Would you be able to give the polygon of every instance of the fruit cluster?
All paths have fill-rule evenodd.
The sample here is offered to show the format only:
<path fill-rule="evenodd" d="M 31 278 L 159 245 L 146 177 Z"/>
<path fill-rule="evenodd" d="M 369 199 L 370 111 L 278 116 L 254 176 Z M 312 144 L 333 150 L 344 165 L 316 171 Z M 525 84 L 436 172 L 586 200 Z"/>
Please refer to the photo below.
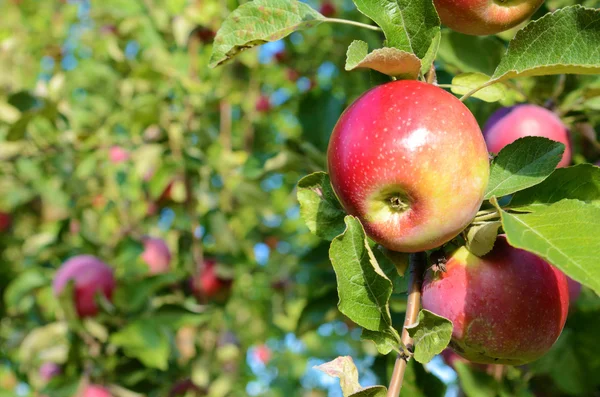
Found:
<path fill-rule="evenodd" d="M 376 87 L 364 94 L 345 110 L 333 131 L 328 150 L 328 168 L 333 189 L 346 212 L 360 220 L 368 236 L 388 250 L 410 253 L 436 249 L 454 239 L 472 222 L 482 204 L 489 177 L 489 152 L 496 154 L 506 145 L 523 136 L 543 136 L 567 145 L 560 166 L 569 165 L 571 153 L 567 129 L 551 111 L 532 105 L 521 105 L 500 110 L 492 116 L 482 132 L 470 111 L 454 96 L 434 85 L 416 81 L 396 81 Z M 511 246 L 505 236 L 499 235 L 491 252 L 479 257 L 462 247 L 443 256 L 445 266 L 427 272 L 422 290 L 422 307 L 453 322 L 451 347 L 461 356 L 476 363 L 520 365 L 535 360 L 548 351 L 560 335 L 566 320 L 569 304 L 569 285 L 564 274 L 536 255 Z M 574 299 L 578 293 L 578 284 L 572 281 Z"/>

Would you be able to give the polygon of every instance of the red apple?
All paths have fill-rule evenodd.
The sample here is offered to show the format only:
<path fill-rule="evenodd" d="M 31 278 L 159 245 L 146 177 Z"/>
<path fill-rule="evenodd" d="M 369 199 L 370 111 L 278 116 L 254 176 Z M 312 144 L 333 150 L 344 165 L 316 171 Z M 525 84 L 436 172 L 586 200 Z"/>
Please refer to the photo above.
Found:
<path fill-rule="evenodd" d="M 215 33 L 212 29 L 205 27 L 202 26 L 197 28 L 194 32 L 197 37 L 202 43 L 206 44 L 210 43 L 214 40 L 215 34 Z"/>
<path fill-rule="evenodd" d="M 497 153 L 507 145 L 522 137 L 529 136 L 537 136 L 546 138 L 563 143 L 565 146 L 565 150 L 562 159 L 557 167 L 564 167 L 568 166 L 571 160 L 571 148 L 568 130 L 559 118 L 552 112 L 542 107 L 535 105 L 518 105 L 513 107 L 498 109 L 490 118 L 484 127 L 483 132 L 489 151 L 493 153 Z"/>
<path fill-rule="evenodd" d="M 39 374 L 42 379 L 46 382 L 50 382 L 54 377 L 60 375 L 62 371 L 60 366 L 57 364 L 53 362 L 45 362 L 40 366 L 39 370 Z"/>
<path fill-rule="evenodd" d="M 486 35 L 495 34 L 507 30 L 520 24 L 533 15 L 533 14 L 542 4 L 545 0 L 434 0 L 435 7 L 443 24 L 454 30 L 465 34 L 474 35 Z"/>
<path fill-rule="evenodd" d="M 272 353 L 271 349 L 264 344 L 263 344 L 256 347 L 255 348 L 253 354 L 256 360 L 260 361 L 262 364 L 266 365 L 271 359 Z"/>
<path fill-rule="evenodd" d="M 261 95 L 258 99 L 255 106 L 257 112 L 265 113 L 268 112 L 271 108 L 269 97 L 265 95 Z"/>
<path fill-rule="evenodd" d="M 12 223 L 12 219 L 11 214 L 0 211 L 0 232 L 3 232 L 9 229 Z"/>
<path fill-rule="evenodd" d="M 489 165 L 488 154 L 482 134 L 473 115 L 457 98 L 440 88 L 419 81 L 403 80 L 381 85 L 365 93 L 345 110 L 333 130 L 328 149 L 328 168 L 333 188 L 346 211 L 360 219 L 368 235 L 384 247 L 401 252 L 417 252 L 437 247 L 451 240 L 469 224 L 480 207 L 489 177 Z"/>
<path fill-rule="evenodd" d="M 107 265 L 96 257 L 89 255 L 80 255 L 71 258 L 65 262 L 58 270 L 53 281 L 53 289 L 56 296 L 59 296 L 70 280 L 74 280 L 75 296 L 75 306 L 80 317 L 93 316 L 97 314 L 98 310 L 95 300 L 96 294 L 101 293 L 109 300 L 112 298 L 112 294 L 115 287 L 115 280 L 112 269 Z"/>
<path fill-rule="evenodd" d="M 144 250 L 141 256 L 144 262 L 148 265 L 150 274 L 158 274 L 168 272 L 170 268 L 171 254 L 169 249 L 165 241 L 159 238 L 147 237 L 147 236 L 142 239 L 144 246 Z"/>
<path fill-rule="evenodd" d="M 336 8 L 334 4 L 331 1 L 325 0 L 322 4 L 319 10 L 320 13 L 324 16 L 328 18 L 333 17 L 336 13 Z"/>
<path fill-rule="evenodd" d="M 129 158 L 129 152 L 126 150 L 118 146 L 112 146 L 109 150 L 109 155 L 110 161 L 114 164 L 116 164 L 124 162 L 128 160 Z"/>
<path fill-rule="evenodd" d="M 84 390 L 81 395 L 81 397 L 112 397 L 112 396 L 109 391 L 105 388 L 97 385 L 88 385 Z"/>
<path fill-rule="evenodd" d="M 475 363 L 521 365 L 539 358 L 549 350 L 558 338 L 566 321 L 569 304 L 568 284 L 564 274 L 534 254 L 510 246 L 502 234 L 497 239 L 491 252 L 482 257 L 475 256 L 464 247 L 458 249 L 448 260 L 445 272 L 428 272 L 423 286 L 422 307 L 454 322 L 450 347 L 464 358 Z"/>
<path fill-rule="evenodd" d="M 219 276 L 216 271 L 216 267 L 217 263 L 215 259 L 204 259 L 204 266 L 201 273 L 192 281 L 192 289 L 195 295 L 200 299 L 222 298 L 227 294 L 231 284 L 231 280 L 227 280 L 220 277 Z"/>

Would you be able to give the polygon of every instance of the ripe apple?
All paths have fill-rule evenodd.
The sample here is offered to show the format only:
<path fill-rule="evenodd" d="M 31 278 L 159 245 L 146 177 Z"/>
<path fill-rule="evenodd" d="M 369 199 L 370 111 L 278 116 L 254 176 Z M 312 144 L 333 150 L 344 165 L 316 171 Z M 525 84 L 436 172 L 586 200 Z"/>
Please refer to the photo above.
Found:
<path fill-rule="evenodd" d="M 552 112 L 540 106 L 524 104 L 506 108 L 501 108 L 492 115 L 484 126 L 483 132 L 488 148 L 491 153 L 497 153 L 507 145 L 522 137 L 529 136 L 537 136 L 546 138 L 563 143 L 565 146 L 565 150 L 562 159 L 557 167 L 564 167 L 568 166 L 571 160 L 571 147 L 568 130 L 559 118 Z"/>
<path fill-rule="evenodd" d="M 492 252 L 478 258 L 463 247 L 454 252 L 446 264 L 446 271 L 441 273 L 428 272 L 423 286 L 422 307 L 454 322 L 450 347 L 465 359 L 479 364 L 497 364 L 520 365 L 530 362 L 540 357 L 550 349 L 561 333 L 567 317 L 569 304 L 569 291 L 565 275 L 537 256 L 529 252 L 510 246 L 504 235 L 497 238 Z"/>
<path fill-rule="evenodd" d="M 142 241 L 144 246 L 144 250 L 141 255 L 144 262 L 148 265 L 150 274 L 158 274 L 168 272 L 170 267 L 171 255 L 169 248 L 164 240 L 147 236 L 142 238 Z"/>
<path fill-rule="evenodd" d="M 257 112 L 265 113 L 268 112 L 271 108 L 269 97 L 265 95 L 261 95 L 258 99 L 255 106 Z"/>
<path fill-rule="evenodd" d="M 4 231 L 8 230 L 12 222 L 12 218 L 10 214 L 0 211 L 0 232 L 4 232 Z"/>
<path fill-rule="evenodd" d="M 204 259 L 204 266 L 202 272 L 191 282 L 192 290 L 198 299 L 203 300 L 210 299 L 223 300 L 228 294 L 232 281 L 221 278 L 216 271 L 217 260 L 210 258 Z"/>
<path fill-rule="evenodd" d="M 39 374 L 42 380 L 46 382 L 50 382 L 54 377 L 60 375 L 62 371 L 60 366 L 53 362 L 45 362 L 40 366 L 39 370 Z"/>
<path fill-rule="evenodd" d="M 328 149 L 328 168 L 333 189 L 346 211 L 360 219 L 368 235 L 386 248 L 402 252 L 417 252 L 437 247 L 452 239 L 469 224 L 480 207 L 489 177 L 488 154 L 482 134 L 473 115 L 457 98 L 438 87 L 418 81 L 402 80 L 380 85 L 365 93 L 345 110 L 333 130 Z"/>
<path fill-rule="evenodd" d="M 452 29 L 461 33 L 472 35 L 489 35 L 502 32 L 518 25 L 533 15 L 533 14 L 542 4 L 545 0 L 433 0 L 442 23 Z"/>
<path fill-rule="evenodd" d="M 88 385 L 84 390 L 81 396 L 82 397 L 112 397 L 112 396 L 108 390 L 103 387 L 96 385 Z"/>
<path fill-rule="evenodd" d="M 99 311 L 95 301 L 96 294 L 101 293 L 110 301 L 115 287 L 115 280 L 112 269 L 106 264 L 94 256 L 88 255 L 80 255 L 71 258 L 65 262 L 58 270 L 53 281 L 53 288 L 55 296 L 59 296 L 70 280 L 74 280 L 75 296 L 75 306 L 80 317 L 94 316 Z"/>
<path fill-rule="evenodd" d="M 118 146 L 112 146 L 109 150 L 109 155 L 110 161 L 114 164 L 116 164 L 124 162 L 128 160 L 129 158 L 129 152 L 126 150 Z"/>
<path fill-rule="evenodd" d="M 324 16 L 328 18 L 333 17 L 336 13 L 336 8 L 334 4 L 330 1 L 329 0 L 325 0 L 322 4 L 319 10 L 320 13 Z"/>

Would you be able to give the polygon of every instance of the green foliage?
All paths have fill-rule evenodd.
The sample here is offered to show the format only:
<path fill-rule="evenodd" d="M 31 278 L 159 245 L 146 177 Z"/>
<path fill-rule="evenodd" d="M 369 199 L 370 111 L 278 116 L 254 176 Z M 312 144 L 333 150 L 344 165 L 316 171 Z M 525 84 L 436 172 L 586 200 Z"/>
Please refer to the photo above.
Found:
<path fill-rule="evenodd" d="M 425 310 L 421 310 L 418 315 L 417 323 L 406 327 L 409 334 L 414 340 L 414 359 L 421 363 L 427 363 L 436 355 L 440 353 L 447 347 L 451 337 L 452 331 L 452 322 L 429 311 Z"/>

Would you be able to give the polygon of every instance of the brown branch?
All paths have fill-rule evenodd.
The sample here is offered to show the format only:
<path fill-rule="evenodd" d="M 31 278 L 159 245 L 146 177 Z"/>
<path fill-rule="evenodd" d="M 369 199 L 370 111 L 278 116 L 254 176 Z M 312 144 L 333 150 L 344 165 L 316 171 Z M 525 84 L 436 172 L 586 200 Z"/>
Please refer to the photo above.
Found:
<path fill-rule="evenodd" d="M 421 292 L 423 277 L 427 262 L 426 255 L 424 252 L 415 253 L 410 255 L 409 276 L 409 290 L 407 306 L 401 339 L 402 343 L 410 349 L 412 349 L 412 339 L 408 333 L 406 327 L 414 324 L 417 320 L 420 308 Z M 405 371 L 410 356 L 400 353 L 397 357 L 386 397 L 395 397 L 399 396 L 401 389 Z"/>
<path fill-rule="evenodd" d="M 232 130 L 231 104 L 227 100 L 223 99 L 220 103 L 220 135 L 223 147 L 225 151 L 230 152 L 232 148 L 231 143 L 231 128 Z"/>

